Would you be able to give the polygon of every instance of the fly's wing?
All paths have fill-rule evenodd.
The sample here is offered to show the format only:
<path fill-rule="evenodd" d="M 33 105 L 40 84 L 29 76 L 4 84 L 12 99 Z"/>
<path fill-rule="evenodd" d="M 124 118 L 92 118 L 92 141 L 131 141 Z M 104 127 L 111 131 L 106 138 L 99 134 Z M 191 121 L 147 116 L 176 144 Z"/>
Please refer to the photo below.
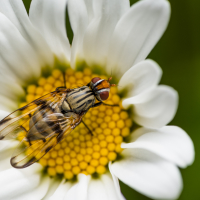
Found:
<path fill-rule="evenodd" d="M 63 114 L 57 113 L 56 113 L 49 115 L 42 119 L 47 123 L 53 125 L 49 127 L 47 125 L 46 128 L 42 129 L 40 133 L 47 131 L 47 129 L 51 129 L 53 131 L 49 135 L 42 139 L 37 140 L 29 142 L 26 137 L 23 139 L 15 151 L 11 159 L 11 165 L 16 168 L 24 168 L 30 166 L 41 158 L 54 147 L 64 138 L 80 123 L 84 113 L 78 116 L 77 118 L 61 116 Z M 55 118 L 55 114 L 57 118 L 56 120 Z"/>
<path fill-rule="evenodd" d="M 65 95 L 66 95 L 67 91 L 68 90 L 64 89 L 63 90 L 55 91 L 48 94 L 40 98 L 35 100 L 27 105 L 15 111 L 0 121 L 0 140 L 12 139 L 17 138 L 22 132 L 25 137 L 27 133 L 27 131 L 24 127 L 25 124 L 29 122 L 30 119 L 34 114 L 37 110 L 45 109 L 49 106 L 53 106 L 51 105 L 57 106 L 61 102 Z"/>

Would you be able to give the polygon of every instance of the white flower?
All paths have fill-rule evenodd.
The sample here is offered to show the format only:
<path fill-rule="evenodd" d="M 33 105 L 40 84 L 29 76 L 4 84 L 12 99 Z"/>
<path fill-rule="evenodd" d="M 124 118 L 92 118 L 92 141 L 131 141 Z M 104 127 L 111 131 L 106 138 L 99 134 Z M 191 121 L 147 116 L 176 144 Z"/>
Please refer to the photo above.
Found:
<path fill-rule="evenodd" d="M 178 96 L 175 90 L 167 86 L 158 86 L 162 73 L 160 67 L 153 61 L 145 59 L 162 35 L 168 24 L 170 13 L 170 7 L 168 1 L 162 0 L 143 0 L 130 7 L 128 0 L 68 0 L 32 0 L 30 11 L 28 16 L 21 0 L 0 0 L 0 7 L 0 104 L 0 115 L 1 119 L 14 110 L 18 108 L 18 98 L 25 95 L 24 87 L 29 79 L 38 79 L 41 75 L 42 67 L 54 67 L 54 58 L 58 59 L 60 63 L 76 68 L 78 62 L 85 61 L 88 66 L 101 66 L 109 75 L 112 71 L 119 80 L 119 90 L 128 89 L 128 93 L 124 96 L 123 105 L 125 109 L 133 104 L 133 120 L 142 127 L 134 130 L 128 143 L 123 142 L 121 146 L 124 150 L 120 154 L 120 159 L 109 163 L 109 172 L 105 173 L 95 180 L 91 175 L 78 174 L 78 182 L 64 181 L 59 181 L 41 174 L 42 166 L 36 163 L 26 169 L 18 170 L 11 167 L 9 160 L 17 141 L 0 141 L 0 199 L 31 200 L 47 199 L 51 200 L 58 199 L 76 200 L 125 199 L 120 191 L 118 179 L 138 191 L 152 198 L 159 199 L 174 199 L 178 197 L 182 189 L 182 180 L 178 167 L 185 167 L 194 161 L 194 151 L 192 141 L 183 130 L 175 126 L 166 126 L 173 118 L 177 109 Z M 65 16 L 66 4 L 69 13 L 70 21 L 74 35 L 72 46 L 70 46 L 65 29 Z"/>

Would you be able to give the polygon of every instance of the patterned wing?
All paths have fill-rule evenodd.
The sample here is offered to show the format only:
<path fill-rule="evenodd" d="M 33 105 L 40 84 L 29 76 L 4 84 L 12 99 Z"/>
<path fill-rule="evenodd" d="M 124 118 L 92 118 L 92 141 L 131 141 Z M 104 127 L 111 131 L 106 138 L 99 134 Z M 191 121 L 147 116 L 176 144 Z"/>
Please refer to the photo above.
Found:
<path fill-rule="evenodd" d="M 49 151 L 54 147 L 67 135 L 81 122 L 82 118 L 85 113 L 77 114 L 72 112 L 65 116 L 60 112 L 60 107 L 66 95 L 66 93 L 70 90 L 63 89 L 55 91 L 44 96 L 17 110 L 5 118 L 0 122 L 0 139 L 8 139 L 17 138 L 21 141 L 20 143 L 14 152 L 11 159 L 11 165 L 16 168 L 24 168 L 30 166 L 41 158 Z"/>
<path fill-rule="evenodd" d="M 28 130 L 26 130 L 27 125 L 32 117 L 33 117 L 37 110 L 48 109 L 49 106 L 58 106 L 58 104 L 63 101 L 62 100 L 68 91 L 65 89 L 61 90 L 60 90 L 52 92 L 40 98 L 35 100 L 27 105 L 15 111 L 0 121 L 0 140 L 13 139 L 18 137 L 19 135 L 26 136 Z"/>
<path fill-rule="evenodd" d="M 82 118 L 84 114 L 78 115 L 80 117 L 74 118 L 73 115 L 70 117 L 66 117 L 63 115 L 59 113 L 53 113 L 55 114 L 48 115 L 44 118 L 43 119 L 44 122 L 48 124 L 53 124 L 50 126 L 44 126 L 44 128 L 40 131 L 40 135 L 43 132 L 47 132 L 50 128 L 51 132 L 51 133 L 41 139 L 37 139 L 32 141 L 28 141 L 28 137 L 30 132 L 31 132 L 31 128 L 29 131 L 26 138 L 24 138 L 16 149 L 11 159 L 11 165 L 16 168 L 24 168 L 30 166 L 41 158 L 54 147 L 64 138 L 80 123 Z"/>

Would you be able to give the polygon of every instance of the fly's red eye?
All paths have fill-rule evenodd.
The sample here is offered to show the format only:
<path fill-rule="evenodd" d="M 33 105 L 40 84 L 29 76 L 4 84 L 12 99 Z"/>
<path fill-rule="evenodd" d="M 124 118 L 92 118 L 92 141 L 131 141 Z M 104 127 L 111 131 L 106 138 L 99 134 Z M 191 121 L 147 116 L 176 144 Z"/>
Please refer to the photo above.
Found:
<path fill-rule="evenodd" d="M 98 77 L 96 77 L 92 79 L 92 83 L 96 83 L 97 81 L 102 80 Z"/>
<path fill-rule="evenodd" d="M 101 100 L 105 100 L 108 99 L 109 95 L 109 92 L 107 91 L 103 91 L 105 92 L 101 92 L 100 95 L 99 93 Z"/>

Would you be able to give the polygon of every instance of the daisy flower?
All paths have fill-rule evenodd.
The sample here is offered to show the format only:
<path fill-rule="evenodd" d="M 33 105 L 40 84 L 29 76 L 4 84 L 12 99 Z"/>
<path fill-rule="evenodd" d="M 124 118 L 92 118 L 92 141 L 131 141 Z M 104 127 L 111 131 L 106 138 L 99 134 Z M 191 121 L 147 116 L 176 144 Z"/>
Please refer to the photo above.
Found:
<path fill-rule="evenodd" d="M 166 126 L 173 118 L 176 112 L 178 103 L 178 93 L 170 86 L 158 85 L 162 74 L 161 68 L 153 60 L 145 59 L 158 41 L 167 27 L 170 15 L 170 6 L 167 0 L 142 0 L 131 6 L 128 0 L 32 0 L 28 16 L 21 0 L 0 0 L 0 7 L 0 110 L 1 119 L 11 112 L 48 93 L 63 85 L 62 71 L 66 73 L 66 83 L 68 88 L 79 87 L 88 83 L 92 78 L 97 76 L 107 80 L 112 73 L 113 81 L 120 87 L 111 87 L 110 96 L 106 103 L 120 105 L 116 107 L 102 106 L 90 109 L 84 118 L 85 123 L 93 131 L 94 136 L 90 135 L 82 123 L 53 149 L 36 163 L 27 168 L 19 170 L 11 167 L 9 160 L 19 140 L 8 141 L 0 140 L 0 199 L 31 200 L 47 199 L 51 200 L 58 199 L 94 200 L 103 199 L 125 199 L 120 190 L 119 180 L 150 198 L 159 199 L 177 199 L 182 189 L 182 180 L 178 167 L 185 167 L 194 161 L 194 150 L 192 141 L 183 129 L 175 126 Z M 66 35 L 65 16 L 67 9 L 73 33 L 72 45 L 71 46 Z"/>

